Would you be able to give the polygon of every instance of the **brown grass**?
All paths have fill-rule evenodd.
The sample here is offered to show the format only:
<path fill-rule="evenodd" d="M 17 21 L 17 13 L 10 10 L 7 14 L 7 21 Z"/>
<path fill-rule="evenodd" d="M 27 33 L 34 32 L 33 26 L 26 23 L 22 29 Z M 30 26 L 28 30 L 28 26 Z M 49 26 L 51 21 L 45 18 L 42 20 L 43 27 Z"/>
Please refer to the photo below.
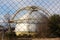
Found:
<path fill-rule="evenodd" d="M 40 38 L 38 39 L 36 38 L 31 40 L 60 40 L 60 38 Z"/>

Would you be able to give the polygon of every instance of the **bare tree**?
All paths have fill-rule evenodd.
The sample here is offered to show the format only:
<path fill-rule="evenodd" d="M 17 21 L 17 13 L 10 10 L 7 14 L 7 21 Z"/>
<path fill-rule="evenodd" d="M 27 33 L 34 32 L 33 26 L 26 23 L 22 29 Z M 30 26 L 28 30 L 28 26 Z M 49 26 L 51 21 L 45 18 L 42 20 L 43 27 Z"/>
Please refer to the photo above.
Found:
<path fill-rule="evenodd" d="M 4 17 L 6 24 L 8 28 L 8 31 L 11 32 L 11 26 L 9 22 L 11 17 L 12 16 L 8 13 L 4 15 Z"/>

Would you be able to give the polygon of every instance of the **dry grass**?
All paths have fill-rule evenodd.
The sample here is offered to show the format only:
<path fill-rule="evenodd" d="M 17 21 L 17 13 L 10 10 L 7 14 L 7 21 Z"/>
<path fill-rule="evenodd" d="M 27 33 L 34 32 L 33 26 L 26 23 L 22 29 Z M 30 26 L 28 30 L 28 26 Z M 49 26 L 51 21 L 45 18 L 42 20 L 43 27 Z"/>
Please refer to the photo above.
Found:
<path fill-rule="evenodd" d="M 36 38 L 31 40 L 60 40 L 60 38 L 40 38 L 38 39 Z"/>
<path fill-rule="evenodd" d="M 16 40 L 60 40 L 60 38 L 31 38 L 33 39 L 29 38 L 20 38 Z"/>

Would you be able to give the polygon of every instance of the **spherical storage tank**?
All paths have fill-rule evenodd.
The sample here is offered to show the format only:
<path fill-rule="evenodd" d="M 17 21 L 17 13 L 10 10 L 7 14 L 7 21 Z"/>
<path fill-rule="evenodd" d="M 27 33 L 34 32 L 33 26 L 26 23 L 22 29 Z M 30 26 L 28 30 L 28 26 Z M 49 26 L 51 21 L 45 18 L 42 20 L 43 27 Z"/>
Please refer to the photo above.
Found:
<path fill-rule="evenodd" d="M 21 35 L 25 34 L 29 35 L 32 34 L 32 35 L 36 33 L 37 33 L 38 29 L 38 26 L 37 25 L 43 22 L 44 19 L 48 17 L 48 13 L 47 15 L 48 12 L 46 10 L 36 6 L 29 6 L 25 7 L 21 9 L 20 9 L 16 12 L 13 18 L 17 15 L 16 14 L 17 14 L 21 11 L 25 10 L 30 11 L 26 13 L 18 19 L 19 20 L 15 22 L 17 22 L 15 29 L 16 36 L 17 35 Z"/>

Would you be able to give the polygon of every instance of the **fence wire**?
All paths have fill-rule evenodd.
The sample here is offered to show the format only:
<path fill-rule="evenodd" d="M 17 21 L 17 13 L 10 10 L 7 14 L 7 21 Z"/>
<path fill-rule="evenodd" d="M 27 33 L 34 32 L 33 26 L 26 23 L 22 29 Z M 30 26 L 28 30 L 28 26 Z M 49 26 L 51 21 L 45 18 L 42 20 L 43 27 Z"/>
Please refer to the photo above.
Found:
<path fill-rule="evenodd" d="M 45 37 L 44 35 L 47 35 L 48 33 L 47 33 L 47 27 L 44 26 L 47 26 L 47 20 L 46 19 L 48 19 L 48 16 L 54 15 L 53 14 L 59 14 L 60 13 L 60 0 L 0 0 L 0 26 L 3 26 L 0 29 L 5 29 L 1 31 L 5 32 L 6 30 L 10 30 L 8 32 L 10 32 L 12 30 L 16 32 L 17 31 L 21 32 L 21 31 L 27 31 L 28 32 L 30 30 L 31 32 L 35 32 L 39 28 L 40 30 L 37 31 L 41 35 L 41 38 L 43 36 Z M 26 26 L 29 26 L 30 28 L 26 27 Z M 18 35 L 18 32 L 16 33 Z M 2 40 L 4 39 L 2 38 Z M 37 28 L 38 25 L 38 28 Z M 2 33 L 5 34 L 5 33 Z M 12 27 L 10 28 L 10 27 Z M 28 30 L 28 29 L 30 29 Z M 43 29 L 45 29 L 43 30 Z M 25 32 L 24 33 L 25 34 Z M 40 19 L 39 18 L 40 18 Z M 9 29 L 8 29 L 9 28 Z M 11 29 L 12 28 L 12 29 Z M 42 32 L 43 31 L 43 32 Z M 27 33 L 26 33 L 27 34 Z M 22 35 L 22 34 L 21 34 Z M 28 34 L 29 35 L 29 34 Z M 4 36 L 4 35 L 3 36 Z M 9 39 L 9 38 L 8 39 Z M 15 39 L 14 40 L 15 40 Z"/>

